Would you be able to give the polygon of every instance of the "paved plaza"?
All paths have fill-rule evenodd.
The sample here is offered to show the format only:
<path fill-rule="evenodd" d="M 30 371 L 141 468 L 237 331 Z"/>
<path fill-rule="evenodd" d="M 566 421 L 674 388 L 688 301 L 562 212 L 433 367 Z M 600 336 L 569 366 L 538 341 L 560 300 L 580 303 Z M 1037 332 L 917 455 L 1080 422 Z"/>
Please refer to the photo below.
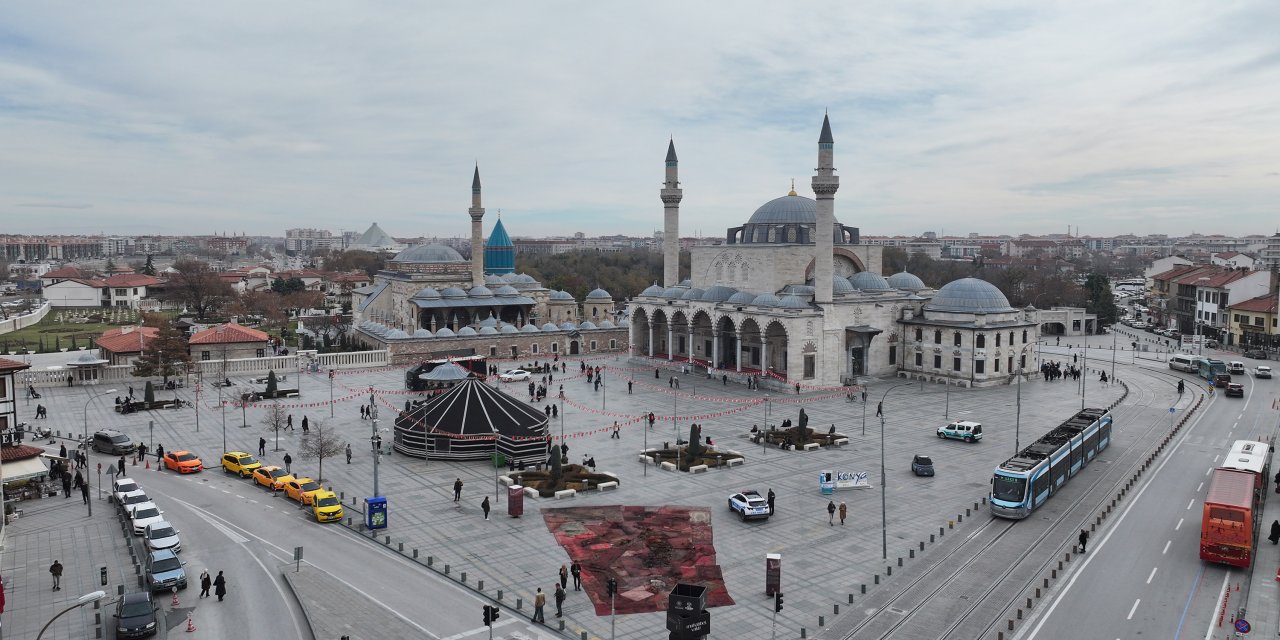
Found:
<path fill-rule="evenodd" d="M 776 620 L 784 636 L 817 631 L 817 619 L 867 583 L 987 493 L 991 469 L 1014 452 L 1016 386 L 977 391 L 883 380 L 870 385 L 867 406 L 831 390 L 749 390 L 743 385 L 684 374 L 648 359 L 609 355 L 586 359 L 587 364 L 606 366 L 605 387 L 598 392 L 581 377 L 578 359 L 550 385 L 550 403 L 562 383 L 567 397 L 563 419 L 552 420 L 552 435 L 564 432 L 571 462 L 594 456 L 599 470 L 618 475 L 622 484 L 616 492 L 583 494 L 564 500 L 526 499 L 524 518 L 507 518 L 505 492 L 497 490 L 494 467 L 484 463 L 440 463 L 394 455 L 383 456 L 378 483 L 390 506 L 388 536 L 458 572 L 466 571 L 471 585 L 482 579 L 489 596 L 503 588 L 507 605 L 522 597 L 524 614 L 531 614 L 535 587 L 550 593 L 560 565 L 569 561 L 542 521 L 540 509 L 592 505 L 682 505 L 710 507 L 716 550 L 734 606 L 712 610 L 715 635 L 766 639 L 770 634 L 773 601 L 764 594 L 764 554 L 781 553 L 786 607 Z M 330 380 L 324 373 L 300 375 L 302 397 L 286 400 L 298 428 L 280 433 L 279 451 L 262 423 L 265 405 L 219 410 L 216 395 L 201 395 L 198 432 L 193 408 L 117 415 L 111 395 L 91 400 L 104 387 L 49 388 L 40 402 L 49 408 L 49 427 L 83 432 L 87 405 L 88 431 L 109 426 L 167 450 L 190 449 L 213 465 L 222 450 L 224 417 L 227 449 L 256 452 L 259 436 L 269 439 L 264 462 L 277 464 L 290 452 L 294 468 L 314 474 L 317 464 L 300 455 L 301 417 L 332 427 L 354 446 L 352 464 L 339 457 L 324 461 L 324 483 L 343 493 L 347 504 L 372 493 L 371 421 L 361 420 L 359 408 L 372 386 L 379 398 L 379 429 L 393 429 L 393 408 L 418 395 L 403 391 L 403 367 L 340 371 L 332 383 L 334 418 L 330 418 Z M 717 447 L 746 454 L 746 465 L 694 475 L 666 471 L 637 462 L 639 450 L 686 437 L 693 416 Z M 1029 381 L 1022 384 L 1021 443 L 1028 444 L 1081 406 L 1078 383 Z M 814 429 L 824 433 L 832 424 L 851 441 L 843 448 L 810 452 L 789 452 L 750 444 L 747 435 L 752 426 L 794 420 L 803 406 Z M 747 488 L 777 493 L 777 512 L 769 521 L 742 523 L 726 508 L 727 495 Z M 565 612 L 567 632 L 608 638 L 609 619 L 596 616 L 584 593 L 570 590 Z M 875 404 L 893 386 L 884 404 L 888 487 L 887 562 L 882 559 L 880 499 L 880 427 Z M 868 471 L 872 488 L 821 495 L 816 478 L 821 470 Z M 620 638 L 651 638 L 664 631 L 664 613 L 619 616 L 616 629 Z M 934 429 L 949 418 L 982 421 L 986 439 L 976 444 L 938 440 Z M 1122 387 L 1098 383 L 1096 373 L 1088 377 L 1086 405 L 1105 406 L 1121 395 Z M 933 455 L 938 476 L 918 479 L 909 470 L 912 453 Z M 847 524 L 828 525 L 827 500 L 849 504 Z M 486 494 L 494 503 L 492 520 L 484 521 L 479 504 Z M 653 430 L 632 419 L 651 411 L 659 417 Z M 462 503 L 451 502 L 454 478 L 465 482 Z M 500 386 L 527 401 L 525 382 Z M 609 438 L 615 419 L 622 424 L 621 439 Z M 680 391 L 668 387 L 672 374 L 680 376 Z M 178 395 L 191 400 L 194 389 L 186 387 Z M 94 453 L 90 464 L 109 460 Z"/>

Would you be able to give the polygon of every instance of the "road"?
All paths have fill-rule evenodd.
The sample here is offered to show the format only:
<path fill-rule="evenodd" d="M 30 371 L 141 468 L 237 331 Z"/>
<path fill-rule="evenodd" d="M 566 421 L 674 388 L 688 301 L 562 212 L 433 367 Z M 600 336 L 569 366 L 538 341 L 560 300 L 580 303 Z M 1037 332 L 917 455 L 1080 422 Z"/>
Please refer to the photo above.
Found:
<path fill-rule="evenodd" d="M 1121 638 L 1151 637 L 1172 638 L 1200 638 L 1225 629 L 1217 625 L 1224 592 L 1242 583 L 1247 591 L 1248 575 L 1229 567 L 1201 562 L 1198 555 L 1201 511 L 1211 469 L 1218 466 L 1233 441 L 1275 436 L 1275 429 L 1270 411 L 1278 388 L 1269 380 L 1248 379 L 1245 399 L 1227 398 L 1218 392 L 1181 434 L 1119 516 L 1091 544 L 1086 559 L 1022 635 L 1025 639 L 1070 637 Z M 1188 384 L 1197 384 L 1197 378 L 1187 375 Z"/>

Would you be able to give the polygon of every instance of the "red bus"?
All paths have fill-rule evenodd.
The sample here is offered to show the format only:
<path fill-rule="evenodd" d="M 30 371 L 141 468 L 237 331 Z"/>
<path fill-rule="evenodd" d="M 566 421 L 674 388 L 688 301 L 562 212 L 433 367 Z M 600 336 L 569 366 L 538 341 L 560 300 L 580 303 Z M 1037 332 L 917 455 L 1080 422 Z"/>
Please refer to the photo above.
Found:
<path fill-rule="evenodd" d="M 1200 547 L 1200 559 L 1240 567 L 1247 567 L 1251 565 L 1261 517 L 1260 491 L 1256 487 L 1255 473 L 1225 468 L 1217 468 L 1213 472 L 1207 496 L 1204 503 Z"/>

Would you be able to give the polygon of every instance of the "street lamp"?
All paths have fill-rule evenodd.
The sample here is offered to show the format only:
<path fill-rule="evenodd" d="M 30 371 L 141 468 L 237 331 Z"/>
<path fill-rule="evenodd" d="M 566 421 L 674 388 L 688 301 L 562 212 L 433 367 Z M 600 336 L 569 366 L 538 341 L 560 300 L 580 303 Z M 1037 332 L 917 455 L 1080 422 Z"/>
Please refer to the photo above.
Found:
<path fill-rule="evenodd" d="M 40 640 L 47 629 L 58 618 L 72 610 L 88 604 L 97 602 L 106 596 L 106 591 L 99 590 L 80 596 L 74 604 L 61 611 L 46 623 L 36 637 L 36 640 Z"/>
<path fill-rule="evenodd" d="M 378 427 L 378 419 L 375 418 L 371 420 L 372 435 L 371 433 L 371 452 L 374 460 L 373 469 L 373 497 L 379 497 L 379 464 L 381 456 L 381 438 Z"/>
<path fill-rule="evenodd" d="M 1038 341 L 1023 346 L 1018 355 L 1017 387 L 1017 391 L 1015 435 L 1015 456 L 1020 449 L 1020 411 L 1021 407 L 1020 394 L 1021 381 L 1025 374 L 1024 357 L 1024 352 L 1028 348 L 1038 345 Z"/>
<path fill-rule="evenodd" d="M 85 460 L 87 461 L 87 456 L 89 439 L 87 431 L 87 410 L 90 403 L 95 399 L 102 396 L 116 393 L 118 390 L 113 388 L 91 396 L 86 402 L 84 408 L 84 437 L 81 443 Z M 88 515 L 92 517 L 92 501 L 88 501 Z M 88 482 L 88 475 L 86 472 L 86 482 Z"/>
<path fill-rule="evenodd" d="M 881 425 L 880 461 L 882 488 L 882 558 L 887 560 L 887 477 L 885 471 L 885 419 L 883 410 L 884 402 L 890 392 L 897 388 L 914 384 L 910 382 L 905 382 L 893 386 L 886 390 L 879 405 L 879 414 Z"/>

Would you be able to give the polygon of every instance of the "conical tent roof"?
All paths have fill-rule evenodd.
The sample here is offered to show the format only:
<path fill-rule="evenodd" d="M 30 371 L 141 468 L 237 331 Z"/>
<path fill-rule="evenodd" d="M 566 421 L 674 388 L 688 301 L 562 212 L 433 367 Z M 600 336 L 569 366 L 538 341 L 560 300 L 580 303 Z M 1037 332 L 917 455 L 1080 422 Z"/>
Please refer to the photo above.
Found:
<path fill-rule="evenodd" d="M 375 221 L 353 244 L 360 246 L 385 247 L 396 246 L 396 241 L 383 231 Z"/>
<path fill-rule="evenodd" d="M 532 438 L 544 435 L 548 419 L 545 413 L 488 386 L 476 378 L 470 378 L 460 383 L 447 392 L 431 400 L 420 408 L 413 411 L 413 417 L 430 426 L 432 431 L 441 431 L 467 436 L 501 435 L 510 438 Z"/>
<path fill-rule="evenodd" d="M 442 382 L 457 381 L 466 379 L 471 377 L 471 372 L 465 368 L 452 362 L 449 362 L 436 367 L 429 372 L 419 375 L 419 380 Z"/>

